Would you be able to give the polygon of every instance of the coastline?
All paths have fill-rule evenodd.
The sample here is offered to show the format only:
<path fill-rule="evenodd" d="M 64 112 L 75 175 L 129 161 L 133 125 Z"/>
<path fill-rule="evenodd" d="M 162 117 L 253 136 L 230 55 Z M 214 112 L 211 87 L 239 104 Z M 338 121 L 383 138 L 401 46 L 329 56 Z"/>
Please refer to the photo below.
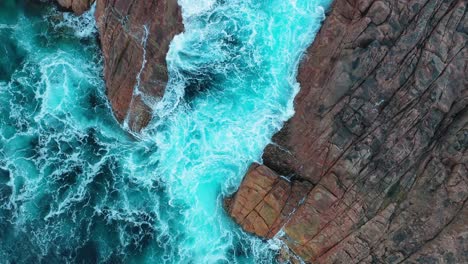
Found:
<path fill-rule="evenodd" d="M 263 165 L 253 164 L 237 193 L 230 200 L 228 212 L 246 231 L 268 238 L 276 235 L 279 225 L 284 233 L 281 239 L 304 260 L 316 263 L 398 262 L 407 259 L 417 260 L 427 256 L 440 260 L 447 254 L 459 261 L 463 261 L 462 244 L 452 244 L 439 251 L 434 249 L 434 245 L 443 245 L 450 235 L 462 240 L 463 234 L 453 235 L 454 230 L 466 225 L 468 190 L 466 183 L 467 167 L 466 144 L 460 141 L 467 128 L 465 61 L 467 37 L 461 25 L 466 24 L 466 2 L 414 1 L 405 6 L 394 1 L 346 1 L 336 0 L 320 31 L 301 64 L 298 79 L 301 84 L 301 90 L 295 99 L 295 114 L 275 136 L 263 155 Z M 292 187 L 302 184 L 308 191 L 291 192 Z M 442 185 L 434 185 L 434 178 L 451 186 L 447 191 Z M 289 181 L 282 180 L 279 175 L 285 176 Z M 461 146 L 457 151 L 452 146 Z"/>

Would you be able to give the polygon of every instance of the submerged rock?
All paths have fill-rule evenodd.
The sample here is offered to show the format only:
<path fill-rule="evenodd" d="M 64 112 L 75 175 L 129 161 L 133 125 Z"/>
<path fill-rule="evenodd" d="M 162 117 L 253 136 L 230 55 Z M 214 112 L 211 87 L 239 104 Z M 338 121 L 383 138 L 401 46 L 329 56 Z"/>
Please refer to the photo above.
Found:
<path fill-rule="evenodd" d="M 280 227 L 284 232 L 282 238 L 292 251 L 310 263 L 364 263 L 435 262 L 468 263 L 468 205 L 468 128 L 467 31 L 466 1 L 449 0 L 383 1 L 354 1 L 336 0 L 322 28 L 301 64 L 298 78 L 302 88 L 295 100 L 295 114 L 275 136 L 263 155 L 264 165 L 253 165 L 237 193 L 229 203 L 229 213 L 245 230 L 270 239 Z M 280 215 L 275 205 L 285 205 L 284 193 L 295 185 L 306 185 L 310 191 L 293 193 L 304 201 L 297 204 L 286 218 L 272 224 Z M 291 183 L 283 182 L 278 174 L 294 177 Z M 268 205 L 269 213 L 261 213 L 263 204 Z M 266 202 L 267 197 L 274 197 L 273 202 Z"/>

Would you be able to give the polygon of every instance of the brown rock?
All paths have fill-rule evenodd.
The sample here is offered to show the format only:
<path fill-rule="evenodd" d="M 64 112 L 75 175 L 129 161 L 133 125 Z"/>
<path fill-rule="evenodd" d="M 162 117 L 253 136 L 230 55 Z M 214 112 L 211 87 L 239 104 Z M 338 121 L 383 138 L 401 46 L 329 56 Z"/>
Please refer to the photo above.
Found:
<path fill-rule="evenodd" d="M 467 245 L 468 225 L 468 131 L 467 28 L 468 22 L 466 1 L 460 0 L 369 1 L 361 0 L 336 0 L 328 17 L 300 67 L 298 79 L 302 87 L 295 100 L 295 114 L 273 138 L 274 143 L 266 148 L 263 157 L 264 169 L 295 178 L 294 183 L 311 182 L 314 186 L 301 204 L 279 224 L 285 232 L 283 239 L 289 248 L 308 262 L 321 263 L 468 263 Z M 251 200 L 252 194 L 243 182 L 238 192 L 242 194 L 239 205 Z M 263 222 L 238 221 L 248 231 L 255 231 Z M 274 236 L 274 230 L 267 224 L 256 234 L 268 237 Z M 271 195 L 276 191 L 270 186 L 267 191 Z M 253 176 L 250 170 L 245 179 Z M 259 211 L 249 208 L 246 212 Z"/>
<path fill-rule="evenodd" d="M 100 34 L 105 66 L 104 74 L 108 95 L 114 114 L 119 122 L 127 122 L 130 129 L 137 131 L 146 126 L 151 118 L 151 105 L 163 96 L 168 77 L 165 58 L 171 41 L 175 35 L 183 31 L 183 26 L 180 8 L 175 0 L 148 1 L 130 0 L 99 0 L 97 6 L 95 14 Z"/>
<path fill-rule="evenodd" d="M 290 182 L 266 167 L 258 164 L 253 164 L 243 181 L 239 190 L 228 202 L 227 206 L 229 212 L 237 223 L 241 224 L 247 231 L 263 237 L 271 238 L 281 229 L 292 212 L 299 204 L 301 200 L 311 188 L 311 184 L 305 183 L 299 184 L 295 182 Z"/>
<path fill-rule="evenodd" d="M 59 5 L 66 9 L 70 10 L 74 12 L 78 15 L 80 15 L 89 9 L 91 6 L 95 1 L 96 0 L 58 0 L 56 1 L 60 4 Z"/>

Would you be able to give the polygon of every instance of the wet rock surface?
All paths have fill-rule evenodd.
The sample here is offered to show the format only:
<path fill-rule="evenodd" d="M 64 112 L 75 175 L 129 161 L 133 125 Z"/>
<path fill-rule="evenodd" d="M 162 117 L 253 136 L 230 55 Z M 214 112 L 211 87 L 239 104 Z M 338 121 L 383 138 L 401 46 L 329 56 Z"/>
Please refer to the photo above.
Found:
<path fill-rule="evenodd" d="M 264 165 L 252 165 L 239 190 L 229 202 L 229 213 L 247 231 L 269 239 L 281 228 L 284 232 L 282 238 L 292 251 L 308 262 L 321 263 L 468 263 L 468 153 L 468 110 L 467 49 L 468 31 L 467 2 L 454 0 L 441 1 L 435 0 L 396 1 L 336 0 L 322 28 L 301 64 L 298 78 L 302 88 L 295 100 L 295 114 L 275 136 L 263 155 Z M 296 194 L 292 208 L 281 214 L 279 208 L 286 208 L 290 193 Z M 291 186 L 304 186 L 300 192 L 290 192 Z M 283 180 L 279 175 L 287 176 L 291 181 Z"/>

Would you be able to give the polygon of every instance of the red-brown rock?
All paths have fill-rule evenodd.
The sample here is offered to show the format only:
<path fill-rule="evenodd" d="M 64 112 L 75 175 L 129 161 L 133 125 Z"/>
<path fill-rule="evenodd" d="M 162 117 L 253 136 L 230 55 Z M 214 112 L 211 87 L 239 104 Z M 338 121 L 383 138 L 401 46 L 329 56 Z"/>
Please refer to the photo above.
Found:
<path fill-rule="evenodd" d="M 146 126 L 151 118 L 151 105 L 163 96 L 168 78 L 165 58 L 171 41 L 175 35 L 183 31 L 183 26 L 180 8 L 176 0 L 147 1 L 133 0 L 98 0 L 95 14 L 100 35 L 105 67 L 104 74 L 108 95 L 114 114 L 119 122 L 127 122 L 130 129 L 137 131 Z"/>
<path fill-rule="evenodd" d="M 467 2 L 462 0 L 434 1 L 425 0 L 399 1 L 336 0 L 328 17 L 300 67 L 298 78 L 302 88 L 295 100 L 296 113 L 273 138 L 274 143 L 265 148 L 263 169 L 315 185 L 304 197 L 304 202 L 283 222 L 284 240 L 291 250 L 308 262 L 323 263 L 468 263 L 467 247 L 468 243 L 468 108 L 467 51 L 468 31 Z M 263 221 L 236 221 L 248 231 L 264 236 L 262 232 L 255 232 Z M 248 185 L 242 184 L 238 192 L 242 194 L 242 199 L 237 199 L 239 208 L 252 198 Z M 266 238 L 274 235 L 270 229 Z"/>
<path fill-rule="evenodd" d="M 167 66 L 165 58 L 171 41 L 175 35 L 183 31 L 182 17 L 180 8 L 176 0 L 147 1 L 133 0 L 98 0 L 95 15 L 99 31 L 102 50 L 104 57 L 104 73 L 107 95 L 116 119 L 122 123 L 126 123 L 131 130 L 138 131 L 145 127 L 149 122 L 152 116 L 151 106 L 163 96 L 168 78 Z M 95 0 L 56 0 L 62 7 L 70 10 L 79 15 L 88 10 Z"/>
<path fill-rule="evenodd" d="M 57 0 L 58 4 L 64 8 L 70 10 L 74 12 L 78 15 L 80 15 L 86 11 L 88 10 L 95 1 L 96 0 Z"/>
<path fill-rule="evenodd" d="M 294 209 L 299 206 L 300 199 L 305 196 L 312 186 L 307 183 L 290 182 L 284 178 L 282 178 L 277 174 L 265 166 L 253 164 L 244 179 L 238 192 L 231 199 L 227 201 L 227 207 L 229 212 L 235 220 L 238 223 L 244 227 L 246 231 L 253 233 L 259 236 L 270 238 L 274 236 L 282 227 Z"/>

